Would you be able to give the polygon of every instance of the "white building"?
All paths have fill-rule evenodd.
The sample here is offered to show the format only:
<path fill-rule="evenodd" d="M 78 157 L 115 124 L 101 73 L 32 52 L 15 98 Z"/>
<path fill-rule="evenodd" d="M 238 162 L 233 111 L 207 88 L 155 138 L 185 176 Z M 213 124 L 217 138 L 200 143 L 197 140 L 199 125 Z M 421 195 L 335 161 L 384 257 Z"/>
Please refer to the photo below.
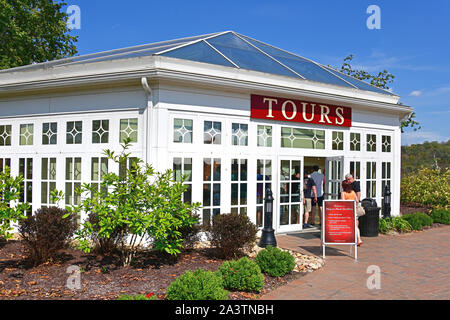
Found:
<path fill-rule="evenodd" d="M 201 217 L 206 221 L 214 214 L 235 211 L 244 212 L 259 226 L 263 226 L 262 207 L 265 187 L 270 186 L 274 194 L 274 228 L 279 232 L 302 230 L 302 201 L 295 190 L 301 190 L 304 175 L 315 163 L 325 172 L 325 198 L 338 197 L 339 187 L 345 173 L 352 172 L 361 183 L 362 198 L 375 198 L 381 206 L 384 184 L 390 184 L 392 192 L 392 215 L 399 215 L 400 206 L 401 120 L 413 110 L 399 103 L 399 96 L 372 86 L 314 62 L 236 33 L 229 31 L 70 58 L 0 71 L 0 169 L 9 164 L 13 175 L 24 174 L 26 188 L 24 199 L 32 204 L 32 210 L 50 204 L 50 190 L 57 189 L 65 192 L 67 205 L 79 201 L 73 190 L 82 182 L 100 182 L 102 170 L 119 170 L 106 160 L 101 150 L 110 149 L 121 151 L 120 142 L 125 136 L 133 139 L 132 154 L 154 165 L 157 170 L 171 169 L 190 175 L 190 188 L 184 199 L 203 203 Z M 302 175 L 297 181 L 296 170 Z"/>

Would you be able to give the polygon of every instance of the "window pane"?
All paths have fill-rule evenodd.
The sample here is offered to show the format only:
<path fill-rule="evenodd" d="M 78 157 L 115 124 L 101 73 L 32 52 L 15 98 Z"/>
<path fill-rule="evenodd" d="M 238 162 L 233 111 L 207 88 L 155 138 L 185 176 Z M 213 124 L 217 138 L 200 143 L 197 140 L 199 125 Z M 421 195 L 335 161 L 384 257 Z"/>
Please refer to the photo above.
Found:
<path fill-rule="evenodd" d="M 121 119 L 120 122 L 120 142 L 124 142 L 124 140 L 128 138 L 131 139 L 130 143 L 136 143 L 137 141 L 138 125 L 138 120 L 137 118 L 134 118 L 130 119 Z"/>

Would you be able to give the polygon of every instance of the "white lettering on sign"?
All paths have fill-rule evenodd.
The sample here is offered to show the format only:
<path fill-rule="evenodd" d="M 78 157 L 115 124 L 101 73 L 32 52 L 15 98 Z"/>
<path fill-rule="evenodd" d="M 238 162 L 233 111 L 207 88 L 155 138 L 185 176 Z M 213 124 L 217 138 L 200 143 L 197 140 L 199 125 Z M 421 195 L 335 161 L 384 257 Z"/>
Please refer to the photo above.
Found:
<path fill-rule="evenodd" d="M 316 124 L 338 126 L 351 127 L 352 112 L 351 108 L 342 106 L 330 105 L 324 103 L 303 101 L 276 97 L 271 97 L 256 95 L 251 95 L 251 119 L 259 119 L 285 121 Z"/>
<path fill-rule="evenodd" d="M 268 113 L 267 118 L 274 118 L 273 114 L 272 113 L 273 108 L 272 104 L 274 101 L 276 105 L 278 103 L 277 99 L 268 98 L 264 98 L 263 102 L 265 103 L 267 101 L 269 102 L 268 109 Z"/>
<path fill-rule="evenodd" d="M 282 106 L 282 113 L 284 117 L 288 120 L 291 120 L 295 118 L 297 114 L 297 108 L 294 102 L 290 100 L 288 100 L 284 102 Z M 292 113 L 291 117 L 288 117 L 286 113 L 286 105 L 289 104 L 292 106 Z"/>
<path fill-rule="evenodd" d="M 336 107 L 336 113 L 337 117 L 341 120 L 340 121 L 336 120 L 336 124 L 338 125 L 342 125 L 344 123 L 344 119 L 343 114 L 344 111 L 342 107 L 338 107 L 337 109 Z"/>
<path fill-rule="evenodd" d="M 321 109 L 321 120 L 318 122 L 323 123 L 325 123 L 324 118 L 326 118 L 326 119 L 329 124 L 333 124 L 332 123 L 328 117 L 328 115 L 330 112 L 330 110 L 328 106 L 324 105 L 320 105 Z M 326 112 L 324 111 L 325 109 L 326 111 Z"/>
<path fill-rule="evenodd" d="M 303 107 L 303 111 L 302 115 L 304 120 L 308 122 L 311 122 L 314 118 L 314 114 L 315 104 L 311 104 L 311 117 L 309 118 L 306 117 L 306 108 L 308 103 L 303 102 L 301 103 Z"/>

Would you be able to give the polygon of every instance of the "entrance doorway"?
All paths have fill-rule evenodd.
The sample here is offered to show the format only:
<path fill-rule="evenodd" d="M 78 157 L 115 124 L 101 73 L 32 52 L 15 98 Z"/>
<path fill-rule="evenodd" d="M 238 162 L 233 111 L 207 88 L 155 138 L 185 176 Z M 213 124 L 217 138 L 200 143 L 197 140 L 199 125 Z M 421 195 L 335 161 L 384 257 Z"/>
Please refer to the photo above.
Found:
<path fill-rule="evenodd" d="M 279 157 L 279 166 L 278 201 L 279 205 L 278 220 L 278 232 L 285 232 L 301 230 L 303 210 L 302 199 L 303 181 L 302 168 L 302 157 Z"/>
<path fill-rule="evenodd" d="M 324 181 L 320 188 L 322 189 L 324 200 L 336 199 L 340 199 L 341 183 L 344 178 L 343 168 L 344 164 L 343 157 L 304 157 L 304 164 L 303 171 L 305 179 L 306 180 L 310 174 L 314 173 L 314 166 L 319 167 L 318 172 L 324 175 Z M 321 223 L 320 222 L 321 213 L 318 206 L 313 206 L 310 214 L 308 223 L 312 225 Z"/>

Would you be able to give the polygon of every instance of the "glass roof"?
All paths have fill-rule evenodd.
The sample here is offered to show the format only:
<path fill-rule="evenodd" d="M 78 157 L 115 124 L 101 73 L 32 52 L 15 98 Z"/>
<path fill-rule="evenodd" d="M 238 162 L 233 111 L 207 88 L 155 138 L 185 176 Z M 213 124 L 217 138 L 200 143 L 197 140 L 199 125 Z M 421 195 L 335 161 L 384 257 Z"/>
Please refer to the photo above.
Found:
<path fill-rule="evenodd" d="M 389 95 L 393 95 L 391 92 L 378 88 L 367 83 L 342 73 L 336 70 L 283 50 L 232 31 L 221 32 L 172 40 L 126 48 L 119 49 L 79 56 L 0 71 L 0 73 L 19 70 L 29 70 L 59 66 L 90 63 L 104 61 L 111 61 L 130 58 L 153 56 L 158 55 L 236 68 L 262 72 L 335 85 L 380 93 Z"/>

